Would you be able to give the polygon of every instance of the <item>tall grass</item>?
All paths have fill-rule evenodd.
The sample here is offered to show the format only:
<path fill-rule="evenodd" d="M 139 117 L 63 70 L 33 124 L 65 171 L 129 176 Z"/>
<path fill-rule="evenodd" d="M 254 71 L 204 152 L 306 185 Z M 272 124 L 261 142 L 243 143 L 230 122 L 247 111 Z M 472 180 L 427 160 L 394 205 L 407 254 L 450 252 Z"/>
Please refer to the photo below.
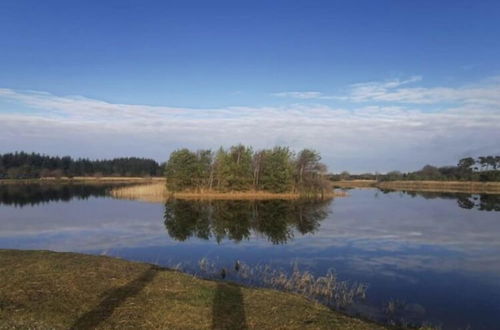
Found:
<path fill-rule="evenodd" d="M 159 182 L 122 187 L 115 188 L 110 191 L 110 195 L 116 198 L 122 199 L 135 200 L 157 203 L 166 201 L 168 197 L 166 186 L 164 180 Z"/>
<path fill-rule="evenodd" d="M 166 187 L 165 181 L 156 180 L 152 183 L 142 184 L 124 187 L 118 187 L 110 191 L 111 196 L 121 199 L 138 200 L 150 202 L 164 202 L 169 198 L 200 200 L 208 199 L 231 200 L 242 200 L 246 199 L 251 200 L 282 199 L 298 199 L 305 196 L 297 193 L 274 193 L 263 191 L 244 191 L 220 192 L 212 190 L 200 191 L 169 192 Z M 322 197 L 326 199 L 334 197 L 346 196 L 346 193 L 338 191 L 320 196 L 313 196 L 319 198 Z M 312 196 L 307 196 L 311 198 Z"/>
<path fill-rule="evenodd" d="M 500 194 L 500 182 L 483 182 L 461 181 L 385 181 L 377 183 L 377 187 L 383 189 L 389 189 L 415 191 L 442 192 L 453 192 L 476 193 L 483 193 Z"/>
<path fill-rule="evenodd" d="M 366 295 L 367 285 L 358 283 L 351 283 L 339 280 L 334 272 L 329 270 L 325 276 L 315 276 L 309 272 L 300 270 L 297 264 L 294 265 L 292 271 L 288 272 L 282 269 L 277 269 L 267 265 L 263 265 L 251 266 L 241 262 L 236 262 L 235 266 L 231 268 L 221 268 L 206 258 L 202 258 L 198 263 L 199 271 L 198 275 L 209 278 L 215 278 L 219 277 L 228 278 L 249 285 L 266 287 L 288 292 L 296 293 L 338 309 L 344 308 L 352 304 L 358 299 L 365 299 Z"/>
<path fill-rule="evenodd" d="M 376 187 L 377 181 L 375 180 L 341 180 L 339 181 L 334 181 L 331 183 L 333 187 L 346 188 L 371 188 Z"/>

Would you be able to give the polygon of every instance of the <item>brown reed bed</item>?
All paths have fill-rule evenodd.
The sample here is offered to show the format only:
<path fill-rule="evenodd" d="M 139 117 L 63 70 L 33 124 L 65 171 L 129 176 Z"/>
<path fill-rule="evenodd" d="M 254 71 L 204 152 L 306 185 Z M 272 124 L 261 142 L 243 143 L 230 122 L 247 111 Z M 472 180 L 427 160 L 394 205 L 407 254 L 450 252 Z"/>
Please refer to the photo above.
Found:
<path fill-rule="evenodd" d="M 155 203 L 161 203 L 165 202 L 168 198 L 168 193 L 166 189 L 165 181 L 164 181 L 145 184 L 141 184 L 115 188 L 110 191 L 110 195 L 114 197 L 119 199 L 136 200 Z"/>
<path fill-rule="evenodd" d="M 376 186 L 377 182 L 376 180 L 341 180 L 339 181 L 334 181 L 332 182 L 332 186 L 342 188 L 371 188 Z"/>
<path fill-rule="evenodd" d="M 500 194 L 500 182 L 487 182 L 465 181 L 386 181 L 377 183 L 377 187 L 381 189 L 388 189 L 399 190 L 416 191 L 439 192 L 471 193 L 474 194 L 480 193 L 495 194 Z"/>
<path fill-rule="evenodd" d="M 189 200 L 258 200 L 279 199 L 290 200 L 299 199 L 305 196 L 298 193 L 274 193 L 262 191 L 243 191 L 221 192 L 210 190 L 204 190 L 193 192 L 188 191 L 184 192 L 168 192 L 165 182 L 158 181 L 152 183 L 135 185 L 124 187 L 119 187 L 112 189 L 110 193 L 113 197 L 121 199 L 137 200 L 157 203 L 164 202 L 170 198 Z M 337 197 L 343 197 L 347 195 L 344 191 L 335 191 L 333 192 L 316 196 L 315 197 L 327 199 Z"/>
<path fill-rule="evenodd" d="M 392 190 L 420 191 L 433 192 L 467 193 L 478 194 L 478 193 L 495 194 L 500 194 L 500 182 L 489 182 L 467 181 L 432 181 L 428 180 L 402 181 L 384 181 L 378 182 L 375 180 L 342 180 L 332 182 L 332 187 L 343 188 L 376 188 Z"/>

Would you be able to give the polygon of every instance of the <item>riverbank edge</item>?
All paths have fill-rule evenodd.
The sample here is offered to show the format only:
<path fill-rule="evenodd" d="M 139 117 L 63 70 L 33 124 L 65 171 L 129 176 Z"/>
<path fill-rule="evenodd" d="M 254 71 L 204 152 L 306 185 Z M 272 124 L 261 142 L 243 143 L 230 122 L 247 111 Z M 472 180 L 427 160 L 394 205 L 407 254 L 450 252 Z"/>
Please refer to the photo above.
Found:
<path fill-rule="evenodd" d="M 332 186 L 340 188 L 375 188 L 391 190 L 397 190 L 429 192 L 469 193 L 470 194 L 500 194 L 500 182 L 489 182 L 467 181 L 383 181 L 379 182 L 375 180 L 345 180 L 343 181 L 333 181 Z"/>
<path fill-rule="evenodd" d="M 274 328 L 305 329 L 386 329 L 381 325 L 349 316 L 295 294 L 268 289 L 251 288 L 227 282 L 206 280 L 187 274 L 145 263 L 133 262 L 111 257 L 39 250 L 0 250 L 0 278 L 2 282 L 0 289 L 0 318 L 6 327 L 65 328 L 110 328 L 121 327 L 162 328 L 191 328 L 201 329 L 237 326 L 245 326 L 250 329 L 270 329 Z"/>
<path fill-rule="evenodd" d="M 57 178 L 25 179 L 4 179 L 0 180 L 0 185 L 47 184 L 118 184 L 127 184 L 123 187 L 117 187 L 110 190 L 111 196 L 120 199 L 137 200 L 155 203 L 164 202 L 169 199 L 198 200 L 270 200 L 274 199 L 287 200 L 295 200 L 303 198 L 316 199 L 328 199 L 347 196 L 347 192 L 338 191 L 327 192 L 313 196 L 290 192 L 278 193 L 251 190 L 245 191 L 235 191 L 221 192 L 212 190 L 208 191 L 192 192 L 188 191 L 174 192 L 168 191 L 166 185 L 166 179 L 162 177 L 143 178 L 137 177 L 76 177 L 72 178 Z"/>
<path fill-rule="evenodd" d="M 345 197 L 348 193 L 341 191 L 335 191 L 326 193 L 322 195 L 309 196 L 305 196 L 298 193 L 275 193 L 264 191 L 238 191 L 224 192 L 212 191 L 190 192 L 172 192 L 168 191 L 165 182 L 155 182 L 157 183 L 132 185 L 124 187 L 118 187 L 111 190 L 110 195 L 119 199 L 138 200 L 156 203 L 159 202 L 164 202 L 169 199 L 196 200 L 286 200 L 297 200 L 302 198 L 317 199 L 329 199 L 337 197 Z"/>
<path fill-rule="evenodd" d="M 26 179 L 0 179 L 0 185 L 15 184 L 101 184 L 118 183 L 116 184 L 125 183 L 138 183 L 136 184 L 146 183 L 165 182 L 165 178 L 161 177 L 146 177 L 148 178 L 140 177 L 74 177 L 70 178 L 66 177 L 57 178 L 52 177 L 48 178 Z"/>

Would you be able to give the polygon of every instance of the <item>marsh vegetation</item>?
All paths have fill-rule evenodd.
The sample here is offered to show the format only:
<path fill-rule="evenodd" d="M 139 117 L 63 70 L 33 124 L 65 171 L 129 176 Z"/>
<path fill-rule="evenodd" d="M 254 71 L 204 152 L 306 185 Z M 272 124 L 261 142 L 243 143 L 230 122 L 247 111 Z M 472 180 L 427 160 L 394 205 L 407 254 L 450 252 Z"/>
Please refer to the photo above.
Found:
<path fill-rule="evenodd" d="M 273 267 L 269 265 L 260 265 L 252 266 L 239 261 L 236 261 L 233 267 L 226 267 L 217 265 L 217 263 L 207 258 L 202 258 L 198 263 L 199 269 L 195 273 L 203 277 L 215 279 L 222 277 L 221 272 L 225 278 L 252 286 L 266 287 L 288 292 L 296 293 L 325 304 L 336 309 L 344 309 L 358 300 L 366 299 L 366 292 L 367 288 L 366 284 L 358 283 L 352 283 L 340 280 L 333 270 L 329 270 L 326 274 L 317 276 L 306 270 L 301 270 L 297 264 L 294 265 L 291 271 Z M 182 264 L 178 267 L 182 270 Z"/>

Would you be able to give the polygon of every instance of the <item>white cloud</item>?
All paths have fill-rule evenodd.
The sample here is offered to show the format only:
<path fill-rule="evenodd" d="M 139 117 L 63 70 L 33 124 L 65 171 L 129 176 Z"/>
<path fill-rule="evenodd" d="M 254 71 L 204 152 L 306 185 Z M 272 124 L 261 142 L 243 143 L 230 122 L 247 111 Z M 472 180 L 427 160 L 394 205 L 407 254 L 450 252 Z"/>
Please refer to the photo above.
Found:
<path fill-rule="evenodd" d="M 110 157 L 130 155 L 145 156 L 165 160 L 173 149 L 184 146 L 192 148 L 216 148 L 241 142 L 259 148 L 272 146 L 278 144 L 291 146 L 295 150 L 305 147 L 315 148 L 323 154 L 324 161 L 335 171 L 346 169 L 352 171 L 386 171 L 394 169 L 415 169 L 427 163 L 442 164 L 453 164 L 466 153 L 471 154 L 485 152 L 499 153 L 498 139 L 500 135 L 500 109 L 492 109 L 490 104 L 463 104 L 437 112 L 427 112 L 413 107 L 368 105 L 349 110 L 322 105 L 298 105 L 275 107 L 234 107 L 207 109 L 196 109 L 141 105 L 117 104 L 76 96 L 61 97 L 47 93 L 18 91 L 0 88 L 0 102 L 30 108 L 31 112 L 12 112 L 5 106 L 0 109 L 0 152 L 22 150 L 90 157 Z M 390 86 L 398 86 L 418 80 L 413 78 L 406 81 L 386 82 Z"/>
<path fill-rule="evenodd" d="M 407 87 L 401 88 L 400 86 L 420 81 L 422 77 L 416 76 L 406 80 L 396 80 L 381 82 L 372 82 L 356 84 L 352 85 L 347 95 L 340 96 L 339 99 L 356 102 L 386 102 L 416 104 L 430 104 L 449 103 L 470 104 L 491 105 L 500 106 L 500 85 L 494 80 L 490 80 L 489 84 L 469 87 L 449 88 L 451 87 L 433 87 L 429 88 L 421 87 Z"/>
<path fill-rule="evenodd" d="M 318 99 L 324 97 L 321 92 L 313 91 L 291 91 L 289 92 L 280 92 L 271 94 L 271 95 L 279 97 L 291 98 L 302 99 Z"/>
<path fill-rule="evenodd" d="M 325 95 L 324 93 L 308 91 L 283 92 L 271 94 L 279 97 L 301 99 L 330 100 L 337 100 L 358 103 L 387 103 L 408 104 L 431 105 L 447 103 L 462 104 L 469 104 L 487 106 L 500 106 L 500 81 L 499 77 L 491 77 L 483 82 L 485 83 L 475 86 L 453 88 L 440 86 L 434 87 L 406 87 L 404 86 L 422 81 L 422 76 L 413 76 L 404 80 L 398 79 L 352 84 L 345 95 Z"/>

